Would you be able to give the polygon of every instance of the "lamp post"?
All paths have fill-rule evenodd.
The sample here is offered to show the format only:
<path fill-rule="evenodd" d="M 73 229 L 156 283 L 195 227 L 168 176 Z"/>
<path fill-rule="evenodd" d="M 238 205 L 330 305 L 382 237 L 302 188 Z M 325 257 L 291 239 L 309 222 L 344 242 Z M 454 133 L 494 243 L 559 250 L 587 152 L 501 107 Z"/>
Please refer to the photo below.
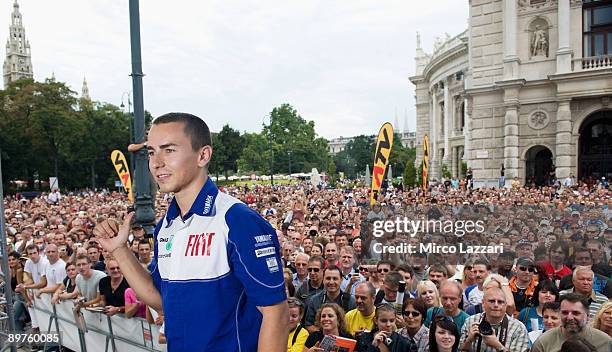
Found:
<path fill-rule="evenodd" d="M 134 143 L 134 132 L 133 119 L 131 109 L 132 103 L 131 98 L 132 90 L 123 93 L 121 99 L 121 103 L 120 107 L 123 109 L 125 108 L 124 101 L 124 97 L 128 96 L 127 97 L 128 109 L 128 117 L 129 137 L 129 143 L 132 144 Z M 134 157 L 133 152 L 129 152 L 130 156 L 130 168 L 132 174 L 134 171 Z"/>
<path fill-rule="evenodd" d="M 131 74 L 133 85 L 132 89 L 133 93 L 134 111 L 134 141 L 137 143 L 145 143 L 145 126 L 142 76 L 143 78 L 140 37 L 139 10 L 139 0 L 129 0 L 131 51 L 132 72 Z M 134 186 L 135 194 L 135 218 L 134 223 L 142 226 L 148 238 L 152 238 L 154 230 L 155 223 L 154 200 L 151 193 L 151 179 L 148 168 L 148 157 L 146 148 L 141 148 L 135 154 Z"/>
<path fill-rule="evenodd" d="M 265 116 L 263 120 L 264 125 L 265 127 L 265 121 L 266 117 L 269 118 L 269 147 L 270 156 L 269 161 L 269 168 L 270 176 L 271 186 L 274 186 L 273 171 L 273 158 L 272 137 L 272 115 L 268 115 L 270 116 Z"/>

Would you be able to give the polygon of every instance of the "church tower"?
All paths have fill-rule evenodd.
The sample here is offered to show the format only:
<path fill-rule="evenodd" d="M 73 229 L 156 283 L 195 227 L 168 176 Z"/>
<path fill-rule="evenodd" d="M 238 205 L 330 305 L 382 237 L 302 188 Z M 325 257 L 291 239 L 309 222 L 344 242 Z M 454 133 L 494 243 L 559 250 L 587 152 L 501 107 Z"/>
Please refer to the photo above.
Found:
<path fill-rule="evenodd" d="M 91 100 L 87 83 L 85 76 L 83 81 L 82 88 L 82 92 L 81 97 L 82 99 Z"/>
<path fill-rule="evenodd" d="M 11 24 L 9 28 L 9 37 L 6 46 L 6 56 L 3 67 L 3 74 L 5 87 L 11 82 L 23 78 L 33 78 L 33 72 L 31 58 L 30 45 L 25 36 L 25 30 L 23 26 L 21 13 L 19 11 L 19 4 L 15 1 L 13 7 L 13 12 L 11 16 Z"/>

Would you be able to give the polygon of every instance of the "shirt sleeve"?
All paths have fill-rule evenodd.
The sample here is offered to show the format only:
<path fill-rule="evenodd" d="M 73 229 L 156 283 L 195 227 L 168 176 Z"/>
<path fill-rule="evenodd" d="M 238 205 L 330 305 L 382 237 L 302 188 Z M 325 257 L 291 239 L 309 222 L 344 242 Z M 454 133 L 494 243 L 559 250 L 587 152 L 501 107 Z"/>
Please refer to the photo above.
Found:
<path fill-rule="evenodd" d="M 161 277 L 159 272 L 157 263 L 158 249 L 158 245 L 157 236 L 162 225 L 164 221 L 163 217 L 157 225 L 154 231 L 154 254 L 152 259 L 149 265 L 151 276 L 153 283 L 157 290 L 161 293 Z"/>
<path fill-rule="evenodd" d="M 274 229 L 258 214 L 241 203 L 237 203 L 228 210 L 225 216 L 226 222 L 229 229 L 227 250 L 231 269 L 244 286 L 247 296 L 258 306 L 269 306 L 284 301 L 286 297 L 282 264 L 280 257 L 280 246 Z"/>
<path fill-rule="evenodd" d="M 529 345 L 529 339 L 526 328 L 519 322 L 517 322 L 517 328 L 514 333 L 511 337 L 509 345 L 507 346 L 510 351 L 524 352 L 528 352 L 530 350 Z"/>
<path fill-rule="evenodd" d="M 136 304 L 137 302 L 136 296 L 135 295 L 133 291 L 133 289 L 129 288 L 125 290 L 124 295 L 125 304 Z"/>

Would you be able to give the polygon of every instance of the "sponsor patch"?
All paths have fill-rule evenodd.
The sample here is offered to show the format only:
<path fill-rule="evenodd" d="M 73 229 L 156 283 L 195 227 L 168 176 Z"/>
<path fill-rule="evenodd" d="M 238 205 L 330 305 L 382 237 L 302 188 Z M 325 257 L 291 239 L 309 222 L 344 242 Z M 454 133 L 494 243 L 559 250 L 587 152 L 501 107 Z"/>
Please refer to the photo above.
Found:
<path fill-rule="evenodd" d="M 264 257 L 262 256 L 267 256 L 275 254 L 275 248 L 273 247 L 266 247 L 264 248 L 256 249 L 255 252 L 257 258 Z"/>
<path fill-rule="evenodd" d="M 275 257 L 271 257 L 266 259 L 266 263 L 268 267 L 269 272 L 271 273 L 278 272 L 279 270 L 279 266 L 277 261 Z"/>

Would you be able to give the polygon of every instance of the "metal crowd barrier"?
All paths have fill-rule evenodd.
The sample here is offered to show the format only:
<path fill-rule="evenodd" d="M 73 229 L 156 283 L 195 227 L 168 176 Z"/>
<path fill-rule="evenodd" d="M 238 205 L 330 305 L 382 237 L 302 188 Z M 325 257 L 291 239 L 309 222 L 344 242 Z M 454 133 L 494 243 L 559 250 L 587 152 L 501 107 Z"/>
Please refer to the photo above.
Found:
<path fill-rule="evenodd" d="M 51 295 L 45 294 L 34 300 L 34 308 L 40 327 L 41 333 L 50 332 L 60 332 L 60 345 L 75 351 L 90 352 L 106 352 L 110 351 L 117 352 L 131 351 L 138 352 L 144 351 L 157 352 L 166 352 L 166 344 L 158 344 L 159 326 L 152 324 L 141 318 L 136 318 L 127 319 L 122 313 L 110 317 L 103 313 L 81 309 L 79 313 L 73 313 L 74 301 L 64 301 L 54 305 L 50 301 Z"/>

